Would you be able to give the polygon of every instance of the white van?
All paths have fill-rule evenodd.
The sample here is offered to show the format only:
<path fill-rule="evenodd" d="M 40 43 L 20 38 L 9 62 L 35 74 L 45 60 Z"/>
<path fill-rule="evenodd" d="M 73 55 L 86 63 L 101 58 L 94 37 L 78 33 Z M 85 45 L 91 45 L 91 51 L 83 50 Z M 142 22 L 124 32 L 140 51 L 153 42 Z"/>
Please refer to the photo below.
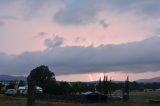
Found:
<path fill-rule="evenodd" d="M 15 89 L 9 89 L 4 93 L 7 95 L 16 95 L 17 94 L 17 90 Z"/>
<path fill-rule="evenodd" d="M 23 95 L 27 95 L 27 93 L 28 87 L 26 86 L 22 86 L 18 87 L 18 92 Z M 43 89 L 41 87 L 37 86 L 36 87 L 36 93 L 43 93 Z"/>

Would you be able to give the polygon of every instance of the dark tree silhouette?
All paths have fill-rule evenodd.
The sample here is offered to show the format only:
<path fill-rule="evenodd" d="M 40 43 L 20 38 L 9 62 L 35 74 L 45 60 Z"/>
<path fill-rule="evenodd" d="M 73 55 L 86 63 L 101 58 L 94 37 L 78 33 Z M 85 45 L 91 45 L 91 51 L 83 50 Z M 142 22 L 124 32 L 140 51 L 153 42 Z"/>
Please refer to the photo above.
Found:
<path fill-rule="evenodd" d="M 42 87 L 44 90 L 46 82 L 50 80 L 54 80 L 55 82 L 55 76 L 53 72 L 51 72 L 47 66 L 42 65 L 34 69 L 30 72 L 31 79 L 35 81 L 36 85 Z"/>
<path fill-rule="evenodd" d="M 36 84 L 35 86 L 35 81 L 33 81 L 31 76 L 29 75 L 27 78 L 28 88 L 27 101 L 27 106 L 35 106 L 35 96 L 36 90 L 35 88 Z"/>
<path fill-rule="evenodd" d="M 99 80 L 99 81 L 96 88 L 97 88 L 97 91 L 102 92 L 102 85 L 101 76 Z"/>
<path fill-rule="evenodd" d="M 26 86 L 25 81 L 20 80 L 18 86 L 18 87 L 21 86 L 25 86 L 25 84 Z"/>
<path fill-rule="evenodd" d="M 13 81 L 9 83 L 10 84 L 6 86 L 6 89 L 15 89 L 16 83 L 17 82 Z"/>
<path fill-rule="evenodd" d="M 36 86 L 38 86 L 42 87 L 45 92 L 46 90 L 45 88 L 49 89 L 46 87 L 45 87 L 48 81 L 55 81 L 54 73 L 50 71 L 48 67 L 43 65 L 40 66 L 32 70 L 29 75 L 27 79 L 28 87 L 28 94 L 27 105 L 30 106 L 34 106 L 35 102 Z"/>
<path fill-rule="evenodd" d="M 125 82 L 125 84 L 124 87 L 125 85 L 124 92 L 128 94 L 129 94 L 129 77 L 127 75 L 127 78 Z"/>
<path fill-rule="evenodd" d="M 109 87 L 108 76 L 104 76 L 103 83 L 102 87 L 103 85 L 103 90 L 104 94 L 108 95 Z"/>
<path fill-rule="evenodd" d="M 128 101 L 129 97 L 129 77 L 127 75 L 127 78 L 124 84 L 123 96 L 123 100 L 126 101 Z"/>
<path fill-rule="evenodd" d="M 109 88 L 108 86 L 109 95 L 111 96 L 112 90 L 111 86 L 112 82 L 111 81 L 111 77 L 109 82 L 108 83 Z"/>
<path fill-rule="evenodd" d="M 71 93 L 71 89 L 72 91 L 71 86 L 68 82 L 60 82 L 60 84 L 61 94 L 66 95 L 72 94 Z"/>
<path fill-rule="evenodd" d="M 49 80 L 47 81 L 46 82 L 44 88 L 44 92 L 50 95 L 57 94 L 55 95 L 60 94 L 60 87 L 55 80 Z"/>
<path fill-rule="evenodd" d="M 6 86 L 1 83 L 0 84 L 0 94 L 2 91 L 2 87 Z"/>

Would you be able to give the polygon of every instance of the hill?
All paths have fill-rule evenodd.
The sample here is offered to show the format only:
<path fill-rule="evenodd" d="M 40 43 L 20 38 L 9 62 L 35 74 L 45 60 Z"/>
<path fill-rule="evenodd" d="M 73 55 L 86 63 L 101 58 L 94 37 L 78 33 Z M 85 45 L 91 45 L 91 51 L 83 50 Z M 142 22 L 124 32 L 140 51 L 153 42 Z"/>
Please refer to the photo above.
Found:
<path fill-rule="evenodd" d="M 8 80 L 26 80 L 26 77 L 22 76 L 16 76 L 4 75 L 0 75 L 0 80 L 2 81 L 3 80 L 7 81 Z"/>
<path fill-rule="evenodd" d="M 148 83 L 155 82 L 160 82 L 160 77 L 154 77 L 156 78 L 146 79 L 142 79 L 135 81 L 138 82 L 146 82 L 144 83 L 150 82 Z"/>

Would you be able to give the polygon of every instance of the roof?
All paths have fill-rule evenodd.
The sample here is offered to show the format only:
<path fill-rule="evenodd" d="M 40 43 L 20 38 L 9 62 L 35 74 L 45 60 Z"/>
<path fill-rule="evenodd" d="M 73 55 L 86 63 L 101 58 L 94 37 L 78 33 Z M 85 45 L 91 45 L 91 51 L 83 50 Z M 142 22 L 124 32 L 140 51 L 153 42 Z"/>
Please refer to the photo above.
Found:
<path fill-rule="evenodd" d="M 101 93 L 97 91 L 94 92 L 90 91 L 86 91 L 88 92 L 83 92 L 80 94 L 85 95 L 104 95 L 102 94 Z"/>
<path fill-rule="evenodd" d="M 88 91 L 86 92 L 82 92 L 81 94 L 85 95 L 92 94 L 94 92 Z"/>
<path fill-rule="evenodd" d="M 25 90 L 29 88 L 26 86 L 21 86 L 17 88 L 19 89 L 17 90 Z M 38 86 L 36 86 L 37 91 L 38 90 L 42 90 L 42 88 Z"/>
<path fill-rule="evenodd" d="M 28 88 L 25 86 L 21 86 L 17 88 L 19 89 L 17 90 L 24 90 Z"/>

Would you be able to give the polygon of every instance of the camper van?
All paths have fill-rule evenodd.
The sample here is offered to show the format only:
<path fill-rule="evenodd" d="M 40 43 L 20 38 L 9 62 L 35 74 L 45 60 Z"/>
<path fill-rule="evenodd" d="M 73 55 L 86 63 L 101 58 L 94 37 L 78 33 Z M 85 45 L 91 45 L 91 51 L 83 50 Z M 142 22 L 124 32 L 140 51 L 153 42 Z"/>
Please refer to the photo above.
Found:
<path fill-rule="evenodd" d="M 4 93 L 7 95 L 16 95 L 17 94 L 17 90 L 15 89 L 6 89 L 8 90 Z"/>
<path fill-rule="evenodd" d="M 27 95 L 27 93 L 28 87 L 26 86 L 22 86 L 18 87 L 18 94 L 21 95 Z M 37 86 L 36 87 L 36 93 L 43 93 L 43 89 L 41 87 Z"/>

